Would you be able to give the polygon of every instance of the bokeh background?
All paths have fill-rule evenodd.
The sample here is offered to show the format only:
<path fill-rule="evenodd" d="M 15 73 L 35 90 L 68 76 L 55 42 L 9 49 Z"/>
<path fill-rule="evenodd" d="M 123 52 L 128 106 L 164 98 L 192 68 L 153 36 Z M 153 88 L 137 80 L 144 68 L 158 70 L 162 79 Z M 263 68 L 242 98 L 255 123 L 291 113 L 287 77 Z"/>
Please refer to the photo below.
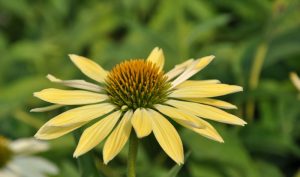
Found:
<path fill-rule="evenodd" d="M 244 87 L 244 92 L 221 98 L 237 105 L 239 109 L 231 112 L 245 119 L 249 123 L 244 127 L 236 127 L 219 124 L 214 124 L 226 142 L 222 144 L 208 140 L 188 130 L 177 127 L 183 140 L 186 152 L 192 152 L 177 175 L 183 177 L 269 177 L 300 176 L 300 103 L 297 90 L 289 80 L 289 72 L 294 71 L 300 74 L 300 0 L 188 0 L 184 1 L 176 0 L 150 0 L 138 1 L 134 0 L 106 1 L 88 0 L 84 1 L 74 0 L 0 0 L 0 133 L 11 139 L 33 136 L 39 127 L 50 118 L 60 112 L 42 113 L 28 113 L 31 108 L 42 106 L 46 104 L 31 96 L 33 92 L 48 87 L 58 87 L 44 77 L 49 73 L 64 79 L 85 78 L 69 60 L 67 54 L 72 53 L 89 57 L 108 69 L 125 59 L 146 57 L 155 46 L 163 47 L 166 58 L 166 70 L 187 59 L 213 54 L 217 57 L 207 68 L 196 75 L 193 79 L 218 79 L 225 83 L 240 85 Z M 138 176 L 148 177 L 173 176 L 180 168 L 175 168 L 169 173 L 174 164 L 159 147 L 152 136 L 141 141 L 138 162 Z M 50 142 L 52 147 L 50 151 L 39 155 L 49 159 L 60 167 L 61 173 L 56 177 L 79 177 L 76 160 L 71 157 L 76 144 L 71 134 Z M 126 147 L 120 155 L 107 166 L 102 165 L 101 145 L 93 152 L 98 162 L 98 167 L 102 173 L 109 177 L 121 177 L 126 173 Z"/>

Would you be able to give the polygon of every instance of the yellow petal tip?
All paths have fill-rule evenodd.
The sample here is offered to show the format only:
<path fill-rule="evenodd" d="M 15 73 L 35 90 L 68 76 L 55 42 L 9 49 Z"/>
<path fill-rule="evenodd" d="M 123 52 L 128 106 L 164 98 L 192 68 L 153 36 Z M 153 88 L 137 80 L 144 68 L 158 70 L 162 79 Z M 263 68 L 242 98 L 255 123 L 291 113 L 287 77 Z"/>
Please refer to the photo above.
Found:
<path fill-rule="evenodd" d="M 103 160 L 103 162 L 106 166 L 110 160 Z"/>
<path fill-rule="evenodd" d="M 69 54 L 67 55 L 71 58 L 78 55 L 74 54 Z"/>
<path fill-rule="evenodd" d="M 240 119 L 238 123 L 237 121 L 237 125 L 244 126 L 248 123 L 246 122 L 242 119 Z"/>
<path fill-rule="evenodd" d="M 74 54 L 68 54 L 69 58 L 74 62 L 74 60 L 78 59 L 76 58 L 79 57 L 78 55 Z"/>
<path fill-rule="evenodd" d="M 38 93 L 39 92 L 35 92 L 34 91 L 33 96 L 37 97 Z"/>
<path fill-rule="evenodd" d="M 37 133 L 33 136 L 37 139 L 42 139 L 40 135 Z"/>
<path fill-rule="evenodd" d="M 234 105 L 232 105 L 231 109 L 238 109 L 238 107 Z"/>
<path fill-rule="evenodd" d="M 73 158 L 77 158 L 81 155 L 79 154 L 75 151 L 73 154 Z"/>

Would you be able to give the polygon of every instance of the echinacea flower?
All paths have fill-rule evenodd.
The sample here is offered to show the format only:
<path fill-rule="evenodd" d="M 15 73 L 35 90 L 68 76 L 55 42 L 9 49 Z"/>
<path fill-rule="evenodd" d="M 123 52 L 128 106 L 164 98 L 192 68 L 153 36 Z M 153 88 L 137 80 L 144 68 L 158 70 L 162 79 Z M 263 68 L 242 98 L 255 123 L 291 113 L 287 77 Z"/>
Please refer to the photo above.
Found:
<path fill-rule="evenodd" d="M 126 143 L 131 133 L 132 127 L 135 131 L 136 137 L 141 138 L 146 137 L 152 132 L 160 145 L 167 155 L 171 158 L 178 164 L 182 164 L 184 159 L 182 142 L 178 134 L 173 125 L 166 118 L 170 118 L 181 125 L 199 134 L 216 141 L 223 142 L 223 140 L 216 130 L 204 119 L 208 119 L 219 122 L 238 125 L 243 125 L 247 123 L 239 118 L 220 109 L 234 109 L 237 107 L 225 101 L 213 99 L 212 97 L 220 96 L 236 92 L 242 91 L 242 87 L 233 85 L 222 84 L 217 80 L 187 80 L 209 64 L 213 60 L 214 56 L 207 56 L 196 60 L 192 59 L 188 60 L 181 64 L 177 65 L 167 73 L 164 73 L 163 69 L 165 61 L 163 51 L 155 47 L 146 60 L 142 59 L 134 59 L 125 61 L 115 66 L 111 71 L 107 71 L 91 60 L 74 54 L 69 55 L 73 63 L 87 76 L 91 79 L 98 82 L 98 84 L 91 83 L 81 80 L 62 80 L 50 75 L 47 76 L 50 81 L 82 90 L 64 90 L 52 88 L 47 89 L 34 93 L 35 96 L 42 100 L 55 104 L 48 107 L 34 109 L 31 111 L 46 111 L 67 105 L 84 105 L 77 108 L 73 108 L 53 118 L 40 128 L 35 137 L 39 139 L 54 139 L 66 134 L 86 124 L 91 121 L 100 117 L 100 120 L 85 130 L 82 135 L 73 156 L 77 157 L 89 151 L 100 143 L 107 137 L 106 141 L 103 148 L 103 158 L 105 165 L 116 156 L 122 149 Z"/>
<path fill-rule="evenodd" d="M 32 138 L 27 138 L 19 139 L 14 141 L 10 141 L 0 135 L 0 177 L 45 177 L 48 175 L 55 175 L 59 172 L 55 165 L 43 158 L 39 157 L 32 156 L 32 154 L 45 151 L 49 149 L 49 147 L 47 143 L 36 140 Z"/>

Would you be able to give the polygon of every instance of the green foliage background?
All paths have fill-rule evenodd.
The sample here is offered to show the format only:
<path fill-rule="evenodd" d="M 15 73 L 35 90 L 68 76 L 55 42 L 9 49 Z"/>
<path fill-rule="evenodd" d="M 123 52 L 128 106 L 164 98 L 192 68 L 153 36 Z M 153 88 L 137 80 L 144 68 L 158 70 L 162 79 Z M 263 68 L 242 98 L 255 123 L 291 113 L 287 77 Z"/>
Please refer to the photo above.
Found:
<path fill-rule="evenodd" d="M 39 114 L 28 113 L 30 109 L 45 104 L 32 96 L 33 92 L 48 87 L 56 87 L 44 78 L 49 73 L 64 79 L 85 78 L 69 60 L 67 54 L 73 53 L 89 57 L 108 69 L 125 59 L 146 57 L 155 46 L 163 47 L 166 58 L 166 70 L 191 57 L 195 58 L 207 55 L 214 54 L 217 59 L 193 79 L 218 79 L 225 83 L 240 85 L 244 87 L 244 92 L 222 98 L 238 105 L 239 109 L 233 113 L 245 119 L 249 123 L 244 127 L 236 127 L 219 124 L 214 124 L 224 138 L 225 144 L 220 144 L 206 139 L 178 126 L 185 148 L 185 152 L 191 151 L 186 163 L 181 169 L 177 176 L 188 177 L 267 177 L 300 176 L 300 106 L 296 91 L 289 79 L 289 72 L 294 71 L 300 74 L 300 0 L 291 1 L 287 0 L 209 0 L 173 0 L 150 0 L 138 1 L 134 0 L 106 1 L 88 0 L 84 1 L 74 0 L 0 0 L 0 133 L 12 139 L 32 136 L 43 123 L 58 112 Z M 171 169 L 174 164 L 164 153 L 152 136 L 142 140 L 137 167 L 139 176 L 147 177 L 158 176 L 175 176 L 179 168 Z M 60 177 L 79 176 L 76 161 L 72 157 L 75 144 L 71 134 L 50 142 L 52 146 L 51 152 L 41 154 L 56 163 L 61 169 Z M 124 176 L 126 169 L 126 149 L 107 166 L 102 165 L 101 146 L 95 150 L 99 170 L 107 176 L 116 177 Z"/>

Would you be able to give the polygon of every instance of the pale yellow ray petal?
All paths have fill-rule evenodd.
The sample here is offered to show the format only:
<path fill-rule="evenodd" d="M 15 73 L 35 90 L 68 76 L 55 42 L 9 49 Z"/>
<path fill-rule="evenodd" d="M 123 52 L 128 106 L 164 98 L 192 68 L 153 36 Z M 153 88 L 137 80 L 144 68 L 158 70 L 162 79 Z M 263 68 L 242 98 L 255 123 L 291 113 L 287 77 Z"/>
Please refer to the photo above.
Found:
<path fill-rule="evenodd" d="M 151 115 L 149 113 L 147 109 L 142 108 L 138 108 L 134 113 L 131 120 L 132 125 L 135 130 L 136 133 L 138 138 L 142 138 L 149 135 L 151 133 L 152 129 Z"/>
<path fill-rule="evenodd" d="M 132 127 L 131 124 L 131 119 L 133 114 L 131 110 L 130 110 L 125 113 L 125 114 L 118 125 L 111 134 L 106 141 L 104 145 L 103 152 L 103 158 L 104 164 L 106 164 L 114 158 L 122 149 L 126 143 L 130 135 Z"/>
<path fill-rule="evenodd" d="M 183 145 L 182 144 L 180 137 L 177 132 L 176 130 L 170 122 L 160 114 L 154 110 L 150 110 L 150 111 L 152 115 L 152 122 L 153 132 L 155 137 L 162 148 L 170 158 L 171 158 L 179 165 L 184 163 Z"/>
<path fill-rule="evenodd" d="M 186 68 L 184 72 L 172 82 L 172 88 L 176 87 L 176 86 L 185 81 L 204 68 L 213 60 L 214 56 L 212 54 L 211 56 L 207 56 L 196 60 L 190 64 L 190 66 Z"/>
<path fill-rule="evenodd" d="M 48 88 L 43 90 L 39 92 L 34 92 L 34 96 L 42 100 L 52 103 L 56 104 L 69 105 L 77 105 L 86 104 L 97 103 L 105 100 L 108 98 L 107 95 L 86 91 L 80 90 L 64 90 L 52 88 Z"/>
<path fill-rule="evenodd" d="M 294 72 L 293 72 L 291 73 L 290 74 L 290 78 L 293 83 L 298 90 L 300 91 L 300 79 L 298 75 Z"/>
<path fill-rule="evenodd" d="M 175 66 L 172 70 L 168 71 L 165 75 L 168 77 L 167 81 L 169 81 L 176 77 L 184 71 L 185 71 L 186 68 L 192 64 L 194 60 L 192 59 L 190 59 L 180 64 L 176 65 Z"/>
<path fill-rule="evenodd" d="M 50 126 L 56 126 L 58 127 L 63 126 L 67 126 L 83 122 L 87 122 L 99 117 L 100 117 L 114 110 L 115 106 L 109 103 L 103 103 L 99 104 L 83 106 L 69 110 L 63 113 L 58 115 L 50 120 L 46 123 Z"/>
<path fill-rule="evenodd" d="M 193 118 L 197 118 L 197 117 L 185 111 L 181 110 L 178 109 L 170 106 L 162 105 L 155 105 L 154 107 L 159 111 L 165 115 L 175 120 L 175 119 L 179 119 L 181 122 L 185 122 L 185 124 L 192 126 L 190 127 L 199 128 L 205 128 L 205 125 L 203 124 L 197 124 L 193 121 Z"/>
<path fill-rule="evenodd" d="M 234 85 L 220 84 L 209 84 L 205 85 L 199 86 L 194 86 L 182 88 L 175 90 L 169 95 L 169 97 L 182 98 L 189 98 L 187 97 L 193 98 L 197 97 L 201 98 L 210 97 L 215 97 L 229 94 L 237 92 L 243 91 L 243 88 L 239 86 Z"/>
<path fill-rule="evenodd" d="M 35 138 L 43 140 L 48 140 L 57 138 L 62 136 L 82 126 L 88 122 L 79 122 L 81 123 L 74 124 L 67 126 L 59 127 L 53 126 L 49 126 L 48 123 L 44 124 L 38 131 L 35 135 Z"/>
<path fill-rule="evenodd" d="M 243 125 L 242 126 L 246 124 L 247 123 L 243 120 L 234 115 L 228 113 L 224 111 L 214 107 L 206 105 L 195 103 L 182 101 L 170 100 L 166 102 L 166 103 L 176 107 L 182 110 L 188 111 L 197 116 L 208 119 L 224 123 L 239 125 Z"/>
<path fill-rule="evenodd" d="M 165 60 L 163 52 L 163 50 L 157 47 L 155 47 L 149 55 L 147 59 L 147 61 L 150 61 L 158 66 L 160 70 L 162 70 L 164 66 Z"/>
<path fill-rule="evenodd" d="M 201 129 L 195 128 L 185 123 L 180 120 L 174 120 L 178 123 L 187 128 L 192 130 L 197 133 L 205 137 L 213 140 L 216 141 L 223 143 L 224 141 L 217 131 L 216 131 L 214 127 L 212 126 L 207 122 L 200 118 L 193 118 L 193 121 L 196 123 L 200 124 L 204 124 L 206 128 Z"/>
<path fill-rule="evenodd" d="M 69 56 L 72 61 L 81 71 L 83 73 L 90 78 L 94 80 L 102 83 L 104 82 L 107 75 L 107 71 L 106 71 L 99 65 L 93 61 L 87 58 L 73 54 L 70 54 Z"/>
<path fill-rule="evenodd" d="M 194 102 L 201 103 L 217 107 L 224 109 L 237 109 L 237 107 L 236 106 L 232 104 L 221 100 L 206 98 L 180 98 L 180 99 Z"/>
<path fill-rule="evenodd" d="M 29 111 L 31 112 L 45 112 L 57 109 L 64 106 L 65 105 L 59 105 L 55 104 L 55 105 L 46 106 L 44 107 L 34 108 Z"/>
<path fill-rule="evenodd" d="M 90 127 L 85 130 L 81 136 L 77 147 L 74 153 L 74 157 L 78 157 L 83 154 L 89 151 L 100 143 L 111 131 L 119 119 L 121 115 L 122 114 L 118 111 L 115 112 L 102 119 Z"/>
<path fill-rule="evenodd" d="M 62 80 L 50 74 L 48 74 L 47 77 L 50 81 L 56 83 L 64 85 L 70 87 L 86 90 L 97 92 L 99 92 L 103 89 L 101 87 L 95 84 L 88 82 L 87 82 L 83 80 Z"/>
<path fill-rule="evenodd" d="M 176 89 L 183 88 L 199 86 L 200 87 L 204 85 L 213 84 L 218 84 L 221 82 L 218 80 L 187 80 L 180 84 L 175 87 Z"/>

